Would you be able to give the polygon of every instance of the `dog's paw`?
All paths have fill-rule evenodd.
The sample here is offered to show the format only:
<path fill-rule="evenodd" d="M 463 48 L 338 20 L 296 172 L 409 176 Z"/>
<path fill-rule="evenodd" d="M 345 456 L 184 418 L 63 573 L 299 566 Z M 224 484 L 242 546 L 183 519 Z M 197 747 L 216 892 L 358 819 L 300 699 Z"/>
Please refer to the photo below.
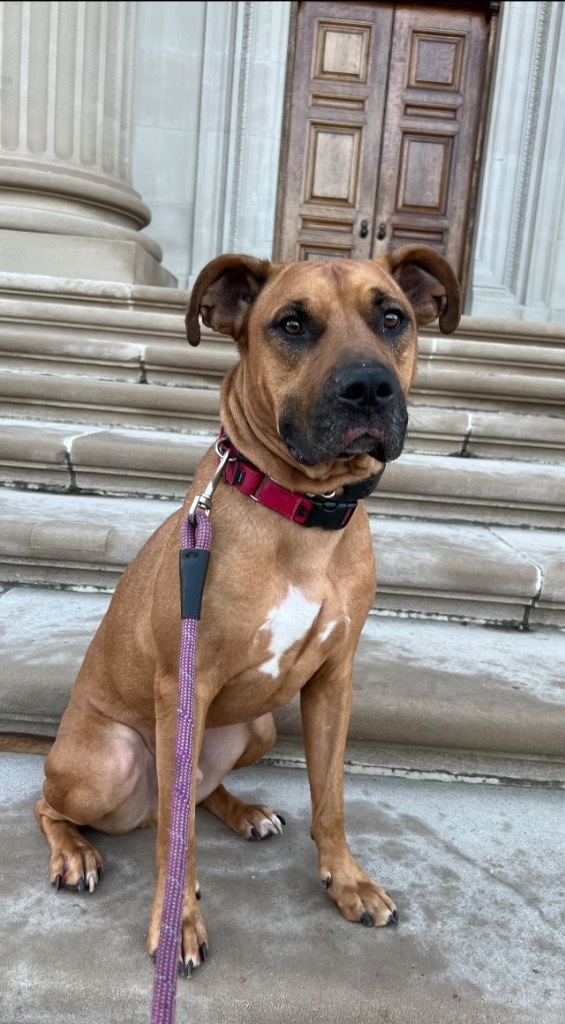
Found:
<path fill-rule="evenodd" d="M 200 898 L 200 890 L 197 882 L 197 887 L 193 898 L 185 897 L 182 926 L 181 947 L 178 964 L 178 976 L 191 977 L 197 968 L 207 960 L 209 953 L 209 943 L 205 924 L 197 902 Z M 154 901 L 147 939 L 147 949 L 153 961 L 157 963 L 161 910 Z"/>
<path fill-rule="evenodd" d="M 103 878 L 103 867 L 102 858 L 92 846 L 84 840 L 62 851 L 52 854 L 50 872 L 51 883 L 57 891 L 64 888 L 76 891 L 87 891 L 92 893 Z"/>
<path fill-rule="evenodd" d="M 198 966 L 205 962 L 208 957 L 209 953 L 207 942 L 202 942 L 198 948 L 198 955 L 184 953 L 178 962 L 178 976 L 191 977 Z"/>
<path fill-rule="evenodd" d="M 216 816 L 235 832 L 247 840 L 261 840 L 276 834 L 282 834 L 286 820 L 266 805 L 250 804 L 228 792 L 225 787 L 221 786 L 201 802 L 201 806 Z"/>
<path fill-rule="evenodd" d="M 285 819 L 268 808 L 260 806 L 247 805 L 242 834 L 248 839 L 255 840 L 259 840 L 267 838 L 274 834 L 283 834 L 283 827 L 286 823 Z"/>
<path fill-rule="evenodd" d="M 322 880 L 329 895 L 347 920 L 362 924 L 367 927 L 398 924 L 399 918 L 395 903 L 383 887 L 379 886 L 354 860 L 349 870 L 338 869 L 332 873 L 327 869 L 321 868 Z"/>

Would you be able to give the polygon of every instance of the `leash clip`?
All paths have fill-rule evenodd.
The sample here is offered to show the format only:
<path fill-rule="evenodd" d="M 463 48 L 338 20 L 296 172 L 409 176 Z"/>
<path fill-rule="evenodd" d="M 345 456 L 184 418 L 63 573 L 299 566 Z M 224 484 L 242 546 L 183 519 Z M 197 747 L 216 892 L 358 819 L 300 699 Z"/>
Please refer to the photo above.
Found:
<path fill-rule="evenodd" d="M 209 516 L 212 505 L 212 497 L 219 483 L 230 454 L 229 449 L 219 454 L 219 462 L 210 480 L 205 489 L 202 493 L 195 496 L 188 512 L 188 518 L 192 527 L 196 527 L 197 523 L 196 516 L 196 512 L 200 511 Z"/>

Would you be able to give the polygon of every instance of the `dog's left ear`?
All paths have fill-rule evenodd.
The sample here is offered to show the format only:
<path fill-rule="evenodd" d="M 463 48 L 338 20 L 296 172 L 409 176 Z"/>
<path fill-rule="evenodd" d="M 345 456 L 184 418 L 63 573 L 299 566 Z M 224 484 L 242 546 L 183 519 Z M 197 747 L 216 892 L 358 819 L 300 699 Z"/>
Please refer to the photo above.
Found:
<path fill-rule="evenodd" d="M 406 295 L 414 310 L 418 326 L 429 324 L 438 317 L 441 331 L 446 334 L 452 333 L 458 325 L 461 314 L 461 303 L 460 288 L 454 273 L 447 261 L 436 251 L 426 246 L 405 246 L 386 256 L 383 261 L 387 264 L 390 273 Z"/>
<path fill-rule="evenodd" d="M 194 284 L 185 319 L 187 339 L 191 345 L 198 346 L 200 339 L 199 315 L 205 325 L 220 333 L 229 335 L 237 340 L 241 333 L 250 307 L 262 288 L 271 270 L 271 262 L 240 254 L 226 254 L 213 260 L 204 267 Z"/>

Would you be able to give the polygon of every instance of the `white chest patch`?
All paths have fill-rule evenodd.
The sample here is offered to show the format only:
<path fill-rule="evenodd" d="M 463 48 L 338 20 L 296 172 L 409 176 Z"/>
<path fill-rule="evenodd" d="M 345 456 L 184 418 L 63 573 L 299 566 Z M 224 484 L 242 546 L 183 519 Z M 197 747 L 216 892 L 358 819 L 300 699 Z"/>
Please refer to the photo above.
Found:
<path fill-rule="evenodd" d="M 283 656 L 295 643 L 304 637 L 311 627 L 321 608 L 320 604 L 307 599 L 297 587 L 290 585 L 286 596 L 280 605 L 270 612 L 265 622 L 260 628 L 259 632 L 269 631 L 271 635 L 269 647 L 270 658 L 260 666 L 260 670 L 274 678 L 278 677 L 280 670 L 280 663 Z"/>

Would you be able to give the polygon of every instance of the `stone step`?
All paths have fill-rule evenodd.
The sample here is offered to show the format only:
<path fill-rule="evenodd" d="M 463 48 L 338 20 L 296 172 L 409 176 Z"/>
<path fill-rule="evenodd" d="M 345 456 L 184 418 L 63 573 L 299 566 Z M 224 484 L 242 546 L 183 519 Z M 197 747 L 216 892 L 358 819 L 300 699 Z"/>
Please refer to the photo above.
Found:
<path fill-rule="evenodd" d="M 166 385 L 141 379 L 132 382 L 83 378 L 59 374 L 0 372 L 0 417 L 13 419 L 17 418 L 116 427 L 121 426 L 185 432 L 214 432 L 219 422 L 219 390 L 215 388 L 194 385 L 189 387 Z M 414 392 L 409 408 L 410 419 L 406 450 L 425 453 L 508 458 L 562 463 L 565 455 L 565 423 L 559 416 L 544 414 L 533 408 L 529 413 L 457 410 L 420 405 Z"/>
<path fill-rule="evenodd" d="M 527 631 L 496 629 L 474 624 L 388 617 L 372 614 L 365 624 L 355 663 L 355 696 L 349 736 L 348 763 L 353 770 L 385 774 L 481 779 L 565 782 L 565 685 L 562 668 L 565 655 L 565 632 L 546 628 Z M 110 595 L 17 587 L 0 594 L 0 729 L 53 734 L 67 702 L 69 691 L 91 638 L 109 603 Z M 276 713 L 280 742 L 271 756 L 272 763 L 298 764 L 303 762 L 299 708 L 297 699 Z"/>
<path fill-rule="evenodd" d="M 216 435 L 103 427 L 45 421 L 0 419 L 0 479 L 4 484 L 73 492 L 160 497 L 182 500 L 191 481 L 194 468 Z M 366 502 L 370 514 L 523 526 L 560 529 L 565 515 L 565 464 L 516 462 L 499 459 L 469 458 L 406 451 L 398 461 L 389 465 L 376 493 Z"/>
<path fill-rule="evenodd" d="M 42 418 L 119 426 L 153 426 L 159 429 L 207 431 L 217 425 L 219 381 L 238 356 L 233 342 L 204 329 L 202 344 L 196 350 L 185 343 L 183 321 L 189 293 L 168 289 L 84 282 L 66 283 L 0 273 L 0 415 Z M 411 423 L 408 450 L 446 454 L 468 454 L 562 462 L 565 449 L 565 382 L 563 371 L 565 336 L 562 326 L 464 317 L 456 334 L 446 339 L 430 327 L 421 332 L 419 370 L 412 392 Z"/>
<path fill-rule="evenodd" d="M 562 534 L 552 531 L 403 519 L 380 516 L 371 518 L 379 577 L 375 608 L 397 614 L 438 615 L 503 623 L 521 627 L 528 624 L 565 625 L 565 547 Z M 0 578 L 6 582 L 112 590 L 122 571 L 152 532 L 179 506 L 176 502 L 145 499 L 24 491 L 0 488 Z"/>
<path fill-rule="evenodd" d="M 70 282 L 5 273 L 0 274 L 0 368 L 21 371 L 25 365 L 47 368 L 49 373 L 97 372 L 96 367 L 102 368 L 102 375 L 140 370 L 151 381 L 153 364 L 161 379 L 178 383 L 217 382 L 236 357 L 235 346 L 229 341 L 204 329 L 201 349 L 190 349 L 184 338 L 184 315 L 190 293 L 173 289 L 91 282 Z M 562 325 L 463 316 L 455 336 L 444 337 L 432 326 L 420 332 L 420 373 L 414 388 L 426 404 L 467 406 L 471 398 L 475 408 L 500 409 L 501 403 L 526 412 L 536 405 L 550 413 L 561 412 L 564 403 L 563 356 L 565 349 L 565 332 Z"/>

